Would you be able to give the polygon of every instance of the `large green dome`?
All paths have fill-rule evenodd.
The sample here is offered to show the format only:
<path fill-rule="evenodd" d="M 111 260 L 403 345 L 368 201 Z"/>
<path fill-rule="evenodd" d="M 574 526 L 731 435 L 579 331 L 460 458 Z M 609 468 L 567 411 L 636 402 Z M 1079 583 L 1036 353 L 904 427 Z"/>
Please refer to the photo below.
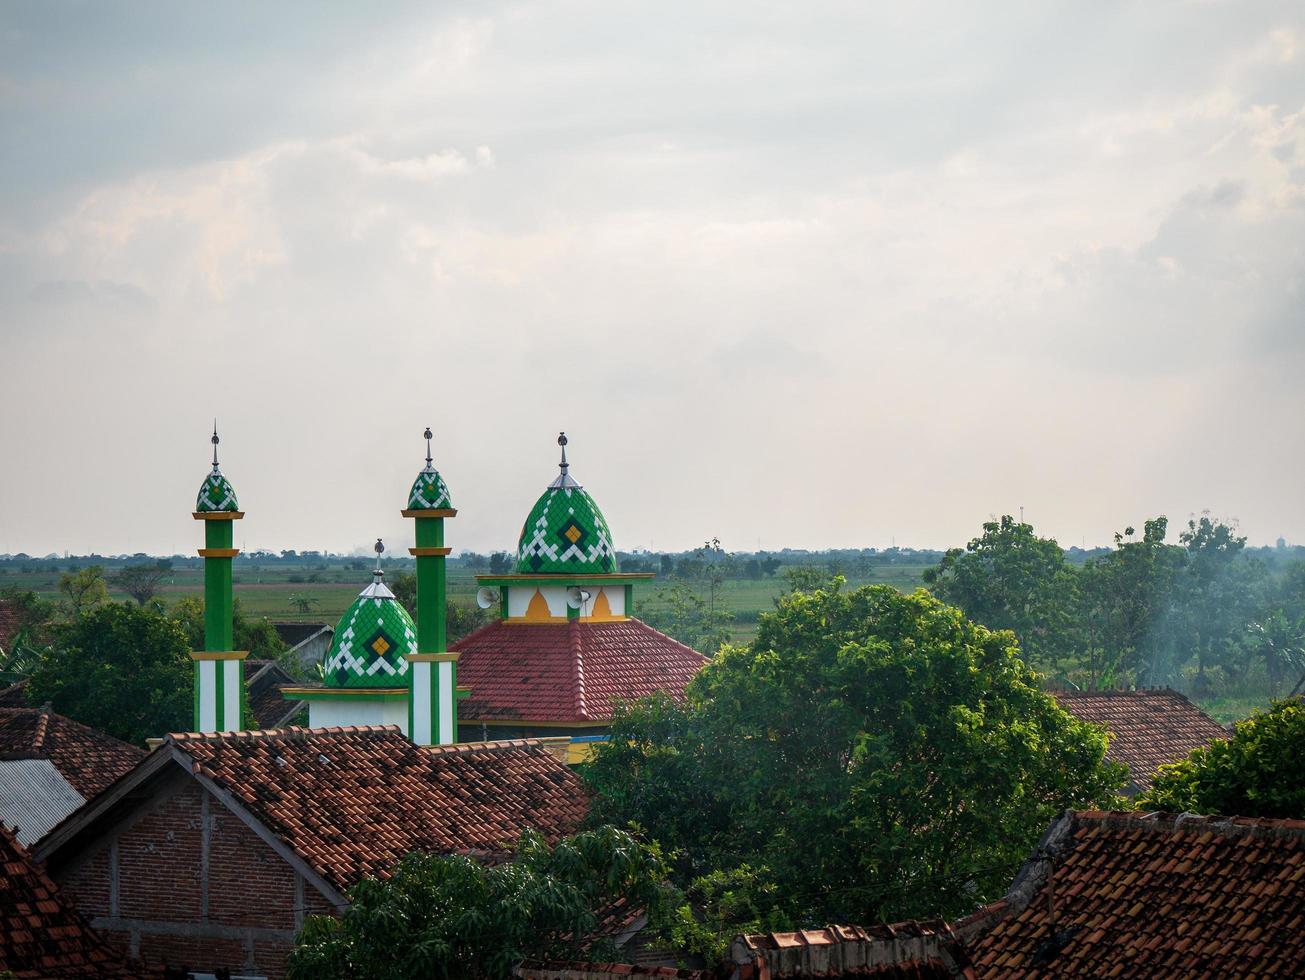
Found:
<path fill-rule="evenodd" d="M 617 572 L 617 561 L 610 530 L 604 517 L 591 495 L 569 475 L 565 451 L 567 440 L 563 432 L 558 441 L 563 448 L 559 475 L 536 502 L 524 524 L 518 544 L 517 572 L 525 574 L 574 573 L 606 574 Z"/>
<path fill-rule="evenodd" d="M 323 680 L 329 688 L 391 688 L 405 685 L 409 665 L 404 655 L 417 652 L 416 629 L 410 616 L 382 581 L 383 573 L 378 569 L 371 584 L 362 591 L 340 619 L 324 661 Z"/>

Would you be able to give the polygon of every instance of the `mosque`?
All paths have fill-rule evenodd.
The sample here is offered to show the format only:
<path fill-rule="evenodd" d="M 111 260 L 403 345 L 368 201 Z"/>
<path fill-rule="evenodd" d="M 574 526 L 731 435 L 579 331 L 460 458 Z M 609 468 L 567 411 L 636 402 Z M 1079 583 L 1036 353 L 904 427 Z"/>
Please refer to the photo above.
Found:
<path fill-rule="evenodd" d="M 321 685 L 282 687 L 283 697 L 308 703 L 310 728 L 394 724 L 418 745 L 536 736 L 568 736 L 568 761 L 582 762 L 611 722 L 613 701 L 662 691 L 678 699 L 706 658 L 634 617 L 634 586 L 652 578 L 651 573 L 620 573 L 611 531 L 593 496 L 569 473 L 564 432 L 558 473 L 531 508 L 520 533 L 514 573 L 478 576 L 478 603 L 497 612 L 496 620 L 449 646 L 446 633 L 447 557 L 444 522 L 456 516 L 447 484 L 433 465 L 430 429 L 425 430 L 426 462 L 411 486 L 402 516 L 415 520 L 416 622 L 384 583 L 379 539 L 373 576 L 341 618 L 322 663 Z M 194 725 L 198 733 L 241 730 L 241 662 L 248 652 L 232 650 L 232 597 L 233 521 L 243 518 L 234 489 L 218 467 L 216 430 L 212 468 L 201 487 L 193 517 L 205 523 L 205 650 L 191 653 L 195 664 Z"/>

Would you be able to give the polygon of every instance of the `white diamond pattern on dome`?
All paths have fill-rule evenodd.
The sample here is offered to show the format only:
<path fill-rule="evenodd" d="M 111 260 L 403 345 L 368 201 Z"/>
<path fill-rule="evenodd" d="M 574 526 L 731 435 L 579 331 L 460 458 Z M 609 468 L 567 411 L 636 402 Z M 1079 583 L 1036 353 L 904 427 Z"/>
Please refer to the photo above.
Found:
<path fill-rule="evenodd" d="M 431 468 L 420 471 L 411 488 L 408 505 L 408 510 L 452 509 L 451 499 L 447 486 L 439 473 Z"/>

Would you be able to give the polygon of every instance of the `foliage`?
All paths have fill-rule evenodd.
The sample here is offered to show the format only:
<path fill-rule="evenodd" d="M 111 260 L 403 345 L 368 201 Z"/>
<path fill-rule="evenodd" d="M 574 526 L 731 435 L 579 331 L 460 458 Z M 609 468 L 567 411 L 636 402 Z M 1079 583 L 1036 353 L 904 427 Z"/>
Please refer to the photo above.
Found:
<path fill-rule="evenodd" d="M 59 581 L 59 589 L 65 595 L 64 604 L 70 619 L 79 619 L 89 611 L 108 601 L 108 592 L 102 566 L 93 565 L 63 574 Z"/>
<path fill-rule="evenodd" d="M 31 676 L 26 696 L 31 704 L 51 703 L 55 711 L 127 741 L 143 744 L 146 738 L 192 727 L 192 669 L 186 632 L 179 623 L 150 608 L 110 602 L 84 612 L 76 621 L 55 628 L 54 644 L 39 661 Z"/>
<path fill-rule="evenodd" d="M 318 603 L 317 598 L 305 593 L 294 593 L 287 600 L 290 606 L 296 611 L 302 614 L 309 614 Z"/>
<path fill-rule="evenodd" d="M 288 648 L 266 616 L 251 620 L 244 615 L 240 600 L 235 599 L 232 606 L 233 626 L 233 649 L 248 651 L 252 659 L 277 659 Z M 173 605 L 169 616 L 181 625 L 192 650 L 203 650 L 205 646 L 204 620 L 205 602 L 200 596 L 185 596 Z"/>
<path fill-rule="evenodd" d="M 1264 662 L 1271 695 L 1277 697 L 1284 680 L 1292 683 L 1305 672 L 1305 615 L 1292 621 L 1282 610 L 1276 610 L 1258 622 L 1252 622 L 1249 626 L 1253 642 Z"/>
<path fill-rule="evenodd" d="M 317 980 L 380 980 L 439 977 L 451 980 L 510 977 L 514 964 L 525 957 L 574 959 L 612 957 L 610 943 L 586 944 L 604 911 L 623 899 L 630 908 L 647 907 L 658 915 L 667 896 L 661 884 L 667 870 L 659 849 L 613 827 L 600 827 L 563 840 L 552 849 L 536 831 L 523 832 L 514 861 L 489 866 L 462 855 L 441 856 L 413 853 L 402 859 L 388 879 L 366 878 L 349 892 L 350 905 L 341 917 L 315 916 L 306 921 L 289 964 L 289 977 Z"/>
<path fill-rule="evenodd" d="M 42 649 L 49 641 L 50 629 L 54 616 L 54 605 L 39 598 L 35 592 L 10 587 L 0 591 L 0 602 L 15 618 L 16 628 L 7 649 L 0 650 L 0 682 L 12 683 L 28 675 L 35 661 L 40 655 Z"/>
<path fill-rule="evenodd" d="M 971 620 L 994 630 L 1012 629 L 1020 639 L 1020 647 L 1031 663 L 1055 669 L 1074 648 L 1074 614 L 1076 603 L 1076 580 L 1057 541 L 1036 536 L 1031 525 L 1006 516 L 997 521 L 984 523 L 982 536 L 971 540 L 965 549 L 951 548 L 936 567 L 925 572 L 924 578 L 939 598 L 960 608 Z"/>
<path fill-rule="evenodd" d="M 1186 760 L 1160 768 L 1148 792 L 1137 800 L 1141 807 L 1168 811 L 1278 818 L 1305 819 L 1305 702 L 1295 699 L 1275 702 L 1271 709 L 1236 724 L 1232 737 L 1194 750 Z"/>
<path fill-rule="evenodd" d="M 795 923 L 778 909 L 779 888 L 768 869 L 745 866 L 715 871 L 692 880 L 685 891 L 686 902 L 668 903 L 660 915 L 650 920 L 650 926 L 671 949 L 701 956 L 708 964 L 722 961 L 733 938 L 741 933 L 790 931 Z"/>
<path fill-rule="evenodd" d="M 136 563 L 127 565 L 118 570 L 110 580 L 117 588 L 126 593 L 143 607 L 156 595 L 161 584 L 172 572 L 172 563 L 167 560 L 159 560 L 152 563 Z"/>
<path fill-rule="evenodd" d="M 847 592 L 833 589 L 787 595 L 760 620 L 758 636 L 748 647 L 727 647 L 693 680 L 682 707 L 663 696 L 621 706 L 586 775 L 597 794 L 591 818 L 599 822 L 635 822 L 658 840 L 675 843 L 674 878 L 681 887 L 719 870 L 761 867 L 775 891 L 753 888 L 746 915 L 785 917 L 801 925 L 957 914 L 999 894 L 1052 818 L 1065 808 L 1109 804 L 1123 780 L 1123 768 L 1104 762 L 1105 736 L 1062 711 L 1019 657 L 1012 635 L 988 630 L 921 590 L 907 597 L 884 585 Z"/>

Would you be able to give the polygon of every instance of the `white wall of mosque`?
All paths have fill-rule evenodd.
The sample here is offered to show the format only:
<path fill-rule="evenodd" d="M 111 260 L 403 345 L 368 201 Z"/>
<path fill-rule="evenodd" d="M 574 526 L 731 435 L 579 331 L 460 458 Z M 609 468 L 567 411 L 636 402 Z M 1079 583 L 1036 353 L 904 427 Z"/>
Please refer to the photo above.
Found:
<path fill-rule="evenodd" d="M 398 725 L 404 734 L 408 734 L 408 702 L 406 698 L 385 700 L 363 696 L 349 696 L 330 700 L 313 700 L 309 702 L 309 724 L 311 728 L 359 725 Z"/>
<path fill-rule="evenodd" d="M 515 620 L 541 619 L 546 617 L 540 603 L 547 608 L 547 618 L 564 619 L 568 616 L 567 587 L 561 586 L 507 586 L 508 617 Z M 582 583 L 579 587 L 588 594 L 579 610 L 581 618 L 599 618 L 627 616 L 625 605 L 626 592 L 624 586 L 586 586 Z"/>

